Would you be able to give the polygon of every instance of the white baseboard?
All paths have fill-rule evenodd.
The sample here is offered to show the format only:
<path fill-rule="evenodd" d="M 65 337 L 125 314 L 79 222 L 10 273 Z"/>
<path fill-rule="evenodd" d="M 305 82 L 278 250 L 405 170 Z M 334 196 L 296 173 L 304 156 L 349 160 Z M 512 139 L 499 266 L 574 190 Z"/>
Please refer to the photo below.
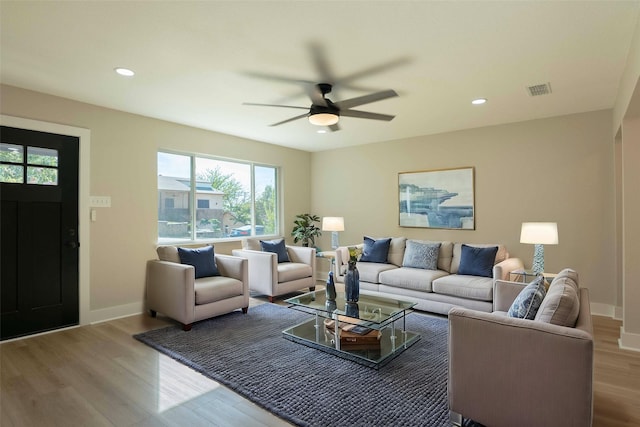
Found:
<path fill-rule="evenodd" d="M 621 306 L 616 306 L 614 312 L 614 316 L 612 317 L 616 320 L 623 320 L 623 307 Z"/>
<path fill-rule="evenodd" d="M 132 303 L 103 309 L 91 310 L 90 315 L 90 323 L 93 324 L 130 316 L 144 312 L 144 302 L 135 302 L 137 303 Z"/>
<path fill-rule="evenodd" d="M 619 347 L 622 349 L 640 352 L 640 334 L 625 332 L 622 325 L 620 333 L 620 338 L 618 341 Z"/>
<path fill-rule="evenodd" d="M 596 315 L 610 317 L 615 317 L 616 307 L 610 304 L 597 303 L 591 302 L 590 304 L 591 314 Z"/>

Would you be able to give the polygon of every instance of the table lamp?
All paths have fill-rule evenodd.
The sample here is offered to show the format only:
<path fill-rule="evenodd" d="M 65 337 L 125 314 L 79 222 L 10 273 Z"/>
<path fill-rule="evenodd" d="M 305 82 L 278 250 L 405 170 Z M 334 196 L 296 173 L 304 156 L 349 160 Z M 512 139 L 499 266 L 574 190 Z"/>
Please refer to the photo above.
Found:
<path fill-rule="evenodd" d="M 544 244 L 558 244 L 558 238 L 557 223 L 545 222 L 526 222 L 522 224 L 520 242 L 528 244 L 534 244 L 534 254 L 532 270 L 535 274 L 544 273 Z"/>
<path fill-rule="evenodd" d="M 322 224 L 322 231 L 332 231 L 331 246 L 335 250 L 339 245 L 338 231 L 344 231 L 344 217 L 323 217 Z"/>

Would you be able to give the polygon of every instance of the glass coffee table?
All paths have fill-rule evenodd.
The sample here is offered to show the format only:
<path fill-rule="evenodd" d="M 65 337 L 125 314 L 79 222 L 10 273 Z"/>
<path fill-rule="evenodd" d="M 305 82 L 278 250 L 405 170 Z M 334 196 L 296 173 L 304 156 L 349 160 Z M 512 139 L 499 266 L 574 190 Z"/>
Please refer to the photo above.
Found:
<path fill-rule="evenodd" d="M 406 315 L 411 312 L 416 303 L 381 297 L 361 294 L 357 303 L 346 303 L 344 292 L 338 292 L 335 301 L 327 301 L 324 289 L 285 299 L 290 308 L 310 314 L 311 319 L 282 331 L 284 338 L 377 369 L 383 366 L 420 339 L 420 335 L 406 330 Z M 335 328 L 336 322 L 340 326 Z"/>

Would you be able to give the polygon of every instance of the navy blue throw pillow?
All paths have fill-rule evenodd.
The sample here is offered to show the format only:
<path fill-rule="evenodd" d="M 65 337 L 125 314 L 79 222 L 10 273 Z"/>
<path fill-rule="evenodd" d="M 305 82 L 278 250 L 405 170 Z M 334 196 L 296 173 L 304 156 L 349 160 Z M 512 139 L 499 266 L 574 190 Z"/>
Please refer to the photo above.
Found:
<path fill-rule="evenodd" d="M 262 251 L 276 253 L 278 259 L 278 263 L 290 262 L 284 239 L 279 239 L 275 240 L 265 241 L 260 240 Z"/>
<path fill-rule="evenodd" d="M 195 269 L 195 278 L 197 279 L 203 277 L 220 276 L 214 257 L 214 246 L 205 246 L 207 247 L 195 248 L 184 248 L 178 247 L 178 252 L 180 260 L 182 264 L 192 265 Z"/>
<path fill-rule="evenodd" d="M 460 264 L 458 270 L 458 274 L 463 275 L 469 275 L 487 277 L 493 277 L 493 268 L 498 248 L 497 246 L 484 248 L 468 246 L 463 243 L 461 250 L 461 255 Z"/>
<path fill-rule="evenodd" d="M 391 238 L 375 240 L 369 237 L 365 236 L 364 239 L 364 244 L 362 256 L 359 260 L 360 262 L 387 263 L 387 260 Z"/>

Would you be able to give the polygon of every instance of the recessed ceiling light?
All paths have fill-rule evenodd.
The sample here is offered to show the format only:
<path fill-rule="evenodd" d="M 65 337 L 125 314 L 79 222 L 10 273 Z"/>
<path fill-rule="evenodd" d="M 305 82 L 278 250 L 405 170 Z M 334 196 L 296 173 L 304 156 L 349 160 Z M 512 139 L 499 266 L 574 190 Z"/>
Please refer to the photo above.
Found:
<path fill-rule="evenodd" d="M 128 77 L 134 76 L 135 74 L 135 72 L 129 69 L 120 67 L 118 67 L 113 70 L 117 73 L 117 74 Z"/>
<path fill-rule="evenodd" d="M 315 131 L 320 134 L 323 134 L 327 132 L 326 130 L 322 129 Z"/>
<path fill-rule="evenodd" d="M 479 99 L 474 99 L 471 103 L 474 105 L 479 105 L 483 104 L 487 102 L 487 99 L 483 98 L 477 98 Z"/>

